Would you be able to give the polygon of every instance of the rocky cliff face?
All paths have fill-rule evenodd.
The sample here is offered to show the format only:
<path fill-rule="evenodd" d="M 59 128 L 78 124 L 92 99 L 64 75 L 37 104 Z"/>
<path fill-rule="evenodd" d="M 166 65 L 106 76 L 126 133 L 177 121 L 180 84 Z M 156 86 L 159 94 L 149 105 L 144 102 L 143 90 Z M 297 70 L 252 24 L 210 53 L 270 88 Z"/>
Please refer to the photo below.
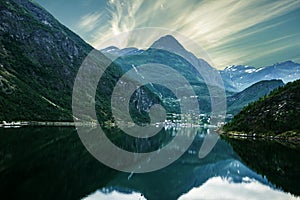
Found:
<path fill-rule="evenodd" d="M 90 46 L 64 26 L 60 24 L 57 20 L 41 7 L 27 0 L 8 0 L 0 2 L 0 55 L 1 97 L 0 95 L 1 108 L 0 119 L 5 120 L 63 120 L 72 119 L 70 113 L 72 85 L 79 67 L 85 57 L 93 49 Z"/>

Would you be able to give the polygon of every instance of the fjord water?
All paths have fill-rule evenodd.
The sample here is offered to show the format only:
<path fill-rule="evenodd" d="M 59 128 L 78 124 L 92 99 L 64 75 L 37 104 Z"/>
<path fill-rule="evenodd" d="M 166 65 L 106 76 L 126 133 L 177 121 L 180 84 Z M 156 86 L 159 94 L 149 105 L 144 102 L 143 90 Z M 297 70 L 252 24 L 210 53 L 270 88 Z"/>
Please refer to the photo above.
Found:
<path fill-rule="evenodd" d="M 202 159 L 197 156 L 205 134 L 214 134 L 213 130 L 193 129 L 189 131 L 197 131 L 197 135 L 192 145 L 179 159 L 167 167 L 154 172 L 140 174 L 119 172 L 100 163 L 85 149 L 78 136 L 75 128 L 61 127 L 25 127 L 18 129 L 0 129 L 0 189 L 1 199 L 16 199 L 20 198 L 29 199 L 221 199 L 299 199 L 300 191 L 300 185 L 298 181 L 300 177 L 299 165 L 300 161 L 299 155 L 300 151 L 299 146 L 274 141 L 233 139 L 225 138 L 220 139 L 209 155 Z M 162 131 L 166 135 L 172 135 L 180 130 L 170 129 Z"/>

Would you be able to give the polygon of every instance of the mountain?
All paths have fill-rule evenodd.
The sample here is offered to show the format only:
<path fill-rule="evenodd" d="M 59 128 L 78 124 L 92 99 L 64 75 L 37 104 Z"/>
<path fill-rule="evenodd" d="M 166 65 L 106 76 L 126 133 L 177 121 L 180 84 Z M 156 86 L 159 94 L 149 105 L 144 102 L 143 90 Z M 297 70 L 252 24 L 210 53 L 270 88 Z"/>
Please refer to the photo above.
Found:
<path fill-rule="evenodd" d="M 299 79 L 300 79 L 300 64 L 290 61 L 286 61 L 284 62 L 275 64 L 271 66 L 256 68 L 251 66 L 237 65 L 228 66 L 223 70 L 218 70 L 223 80 L 226 91 L 234 93 L 237 93 L 242 91 L 254 84 L 261 81 L 266 80 L 270 80 L 279 79 L 286 83 Z M 172 35 L 167 35 L 160 38 L 152 44 L 150 48 L 155 49 L 160 49 L 177 54 L 189 60 L 193 64 L 195 63 L 203 68 L 206 68 L 210 70 L 213 69 L 209 64 L 202 59 L 198 58 L 190 52 L 185 49 Z M 111 54 L 116 56 L 137 55 L 143 53 L 144 50 L 133 48 L 118 49 L 117 47 L 107 47 L 109 48 L 102 49 L 101 52 L 107 54 Z"/>
<path fill-rule="evenodd" d="M 0 121 L 17 121 L 21 120 L 30 121 L 73 121 L 72 106 L 72 95 L 74 82 L 79 68 L 93 49 L 97 55 L 99 61 L 99 65 L 110 61 L 106 56 L 95 50 L 78 36 L 56 20 L 52 15 L 34 2 L 26 0 L 8 0 L 0 2 L 0 18 L 1 22 L 0 27 L 0 85 Z M 106 88 L 100 87 L 104 92 L 96 95 L 97 103 L 97 107 L 103 114 L 99 120 L 102 123 L 112 116 L 107 108 L 111 99 L 102 96 L 109 96 L 106 92 Z M 118 78 L 114 75 L 120 73 L 116 68 L 115 72 L 109 69 L 102 80 L 109 84 Z"/>
<path fill-rule="evenodd" d="M 118 58 L 113 62 L 120 67 L 124 73 L 133 69 L 135 72 L 135 76 L 143 78 L 139 72 L 139 67 L 150 63 L 155 64 L 155 63 L 167 66 L 175 70 L 187 80 L 194 90 L 196 96 L 192 95 L 186 96 L 187 101 L 192 102 L 193 98 L 197 98 L 200 106 L 200 112 L 205 113 L 211 112 L 211 101 L 208 87 L 217 88 L 221 89 L 221 77 L 219 76 L 219 82 L 217 81 L 218 71 L 211 67 L 206 61 L 199 59 L 190 52 L 188 52 L 173 36 L 167 35 L 160 38 L 151 45 L 148 49 L 142 50 L 138 50 L 133 48 L 129 48 L 120 50 L 114 47 L 109 47 L 105 49 L 101 50 L 101 52 L 107 55 L 118 56 Z M 172 113 L 179 111 L 178 100 L 174 95 L 176 95 L 166 88 L 156 85 L 150 85 L 146 88 L 159 97 L 164 106 L 168 107 L 167 111 Z M 171 85 L 176 85 L 175 91 L 183 93 L 188 90 L 186 84 L 180 84 L 178 80 L 175 76 L 171 76 L 169 72 L 160 72 L 165 74 L 165 78 L 166 82 L 171 82 Z M 205 75 L 210 81 L 207 85 L 204 80 Z M 149 110 L 149 108 L 144 108 L 144 110 Z M 127 91 L 125 87 L 123 91 Z"/>
<path fill-rule="evenodd" d="M 54 17 L 38 5 L 28 0 L 10 0 L 6 1 L 1 1 L 0 8 L 1 15 L 0 36 L 0 108 L 1 106 L 0 120 L 4 120 L 9 121 L 13 120 L 64 121 L 72 121 L 73 119 L 71 110 L 73 85 L 77 72 L 83 61 L 93 49 L 79 37 L 57 21 Z M 155 63 L 159 60 L 166 64 L 173 61 L 176 65 L 175 68 L 180 69 L 199 90 L 203 91 L 203 109 L 209 111 L 206 101 L 209 101 L 208 92 L 206 85 L 199 83 L 203 79 L 199 75 L 195 76 L 196 72 L 187 61 L 183 59 L 179 56 L 163 50 L 157 49 L 150 49 L 140 56 L 136 59 L 136 54 L 127 54 L 137 49 L 129 48 L 121 51 L 126 51 L 126 56 L 121 58 L 111 65 L 111 69 L 107 71 L 101 81 L 107 84 L 100 84 L 98 89 L 102 95 L 96 95 L 96 106 L 100 114 L 99 120 L 111 119 L 111 110 L 109 107 L 110 97 L 114 87 L 120 77 L 135 64 L 146 63 L 149 56 Z M 134 94 L 131 103 L 132 112 L 143 120 L 142 114 L 147 116 L 151 105 L 162 101 L 158 99 L 159 91 L 164 88 L 148 90 L 147 86 L 139 90 Z M 97 51 L 98 60 L 108 60 L 105 56 Z M 175 110 L 178 103 L 172 102 L 169 108 Z M 169 91 L 164 94 L 171 94 Z M 116 65 L 122 63 L 120 67 Z M 184 86 L 180 89 L 184 90 Z"/>
<path fill-rule="evenodd" d="M 143 50 L 132 48 L 119 49 L 115 47 L 109 47 L 98 52 L 67 28 L 61 24 L 50 14 L 38 5 L 28 0 L 8 0 L 0 2 L 1 21 L 0 28 L 0 105 L 1 109 L 0 120 L 30 120 L 73 121 L 71 108 L 73 84 L 78 70 L 84 60 L 91 51 L 96 51 L 97 56 L 101 62 L 107 60 L 108 54 L 118 57 L 101 79 L 103 84 L 99 85 L 96 97 L 96 107 L 102 114 L 97 118 L 101 121 L 112 120 L 112 112 L 110 108 L 110 98 L 115 85 L 123 74 L 132 69 L 136 70 L 136 77 L 139 77 L 138 68 L 141 64 L 155 63 L 167 65 L 180 73 L 189 83 L 195 91 L 196 96 L 186 96 L 187 100 L 192 102 L 192 98 L 197 98 L 202 113 L 209 113 L 211 109 L 211 101 L 208 87 L 217 88 L 221 86 L 216 77 L 209 76 L 211 86 L 207 85 L 203 78 L 209 70 L 218 75 L 218 71 L 211 67 L 206 61 L 199 59 L 181 45 L 173 36 L 167 35 L 160 38 L 151 45 L 149 49 Z M 148 85 L 140 88 L 134 93 L 130 103 L 131 113 L 136 119 L 149 120 L 149 108 L 153 105 L 158 103 L 164 105 L 169 113 L 179 112 L 179 105 L 178 101 L 172 92 L 166 88 L 158 85 Z M 235 106 L 241 97 L 247 103 L 262 96 L 268 91 L 250 95 L 238 94 L 234 97 L 235 92 L 226 92 L 231 96 L 229 102 L 236 113 L 240 106 Z M 186 91 L 186 85 L 179 85 L 175 91 Z M 174 86 L 177 80 L 174 76 L 172 80 Z M 195 67 L 201 68 L 201 75 L 199 72 Z M 284 71 L 282 66 L 280 71 Z"/>
<path fill-rule="evenodd" d="M 188 57 L 194 57 L 194 55 L 186 50 L 173 36 L 169 35 L 165 35 L 160 38 L 153 43 L 149 48 L 156 49 L 163 49 L 163 50 L 171 52 L 176 53 L 185 57 L 188 55 Z M 117 56 L 120 56 L 137 55 L 144 52 L 146 50 L 139 49 L 132 47 L 121 49 L 117 47 L 113 46 L 108 47 L 100 50 L 101 52 L 105 54 L 109 54 Z"/>
<path fill-rule="evenodd" d="M 193 88 L 195 92 L 199 97 L 198 101 L 202 103 L 200 109 L 204 112 L 210 112 L 210 101 L 208 88 L 199 72 L 185 59 L 178 55 L 172 52 L 167 51 L 162 49 L 157 49 L 149 48 L 142 53 L 137 55 L 128 55 L 122 56 L 115 60 L 114 63 L 121 68 L 124 73 L 128 71 L 133 69 L 135 74 L 132 80 L 141 77 L 143 80 L 143 76 L 139 70 L 139 67 L 150 63 L 155 64 L 155 63 L 164 65 L 174 69 L 175 70 L 186 79 Z M 151 84 L 144 87 L 149 92 L 142 92 L 150 98 L 150 93 L 154 93 L 159 98 L 161 102 L 164 102 L 164 106 L 168 107 L 168 112 L 178 112 L 179 106 L 177 98 L 173 95 L 176 95 L 167 88 L 161 85 L 155 84 Z M 170 72 L 159 72 L 165 74 L 165 82 L 171 85 L 176 86 L 175 90 L 179 93 L 184 93 L 187 89 L 188 86 L 181 84 L 176 76 L 171 76 Z M 152 103 L 146 107 L 142 106 L 136 106 L 144 110 L 148 110 Z M 189 96 L 186 96 L 187 102 L 193 97 Z M 145 98 L 139 98 L 139 101 L 145 101 Z M 128 91 L 125 87 L 123 91 Z M 134 96 L 140 96 L 135 94 L 134 94 Z M 140 109 L 139 112 L 143 112 Z"/>
<path fill-rule="evenodd" d="M 237 114 L 240 111 L 247 105 L 252 102 L 257 101 L 258 99 L 267 95 L 273 90 L 284 85 L 283 81 L 279 80 L 265 80 L 256 83 L 242 91 L 231 96 L 227 97 L 227 113 L 233 114 Z"/>
<path fill-rule="evenodd" d="M 130 47 L 132 48 L 128 48 L 120 49 L 114 46 L 111 46 L 100 50 L 103 54 L 116 56 L 133 55 L 137 55 L 143 52 L 143 50 L 140 50 L 136 48 Z"/>
<path fill-rule="evenodd" d="M 257 82 L 264 80 L 281 79 L 285 83 L 300 79 L 300 64 L 289 61 L 285 61 L 287 62 L 278 63 L 271 66 L 264 67 L 260 68 L 250 67 L 252 66 L 235 65 L 229 66 L 222 70 L 220 72 L 226 88 L 231 91 L 241 91 L 252 85 Z"/>
<path fill-rule="evenodd" d="M 1 106 L 0 120 L 4 120 L 9 121 L 13 120 L 64 121 L 72 121 L 73 118 L 71 110 L 73 85 L 77 72 L 83 61 L 93 49 L 78 36 L 57 21 L 52 15 L 35 3 L 27 0 L 7 0 L 0 3 L 1 20 L 0 29 L 0 108 Z M 115 85 L 120 77 L 128 70 L 143 63 L 148 63 L 147 59 L 167 65 L 173 64 L 174 68 L 181 71 L 201 95 L 202 109 L 208 112 L 209 110 L 210 100 L 207 87 L 203 82 L 203 79 L 191 64 L 177 54 L 160 49 L 149 48 L 147 51 L 141 51 L 134 48 L 128 48 L 122 51 L 112 47 L 107 49 L 121 52 L 123 56 L 110 66 L 112 68 L 107 71 L 101 81 L 107 84 L 100 84 L 98 89 L 102 95 L 96 95 L 96 108 L 101 112 L 100 120 L 107 119 L 111 119 L 111 111 L 109 107 L 111 94 Z M 179 102 L 173 101 L 169 102 L 168 100 L 171 94 L 166 88 L 143 87 L 134 94 L 131 103 L 132 112 L 140 118 L 145 119 L 138 114 L 148 115 L 149 107 L 164 100 L 166 107 L 169 103 L 169 108 L 174 111 Z M 97 51 L 98 60 L 108 60 L 105 56 Z M 204 67 L 211 67 L 204 61 L 201 62 Z M 158 98 L 162 93 L 167 95 L 164 99 Z M 188 52 L 196 61 L 198 64 L 198 59 Z M 178 90 L 185 90 L 185 86 L 181 86 Z M 143 55 L 137 57 L 136 52 Z M 155 44 L 161 43 L 163 39 Z M 177 42 L 174 38 L 172 42 Z M 183 46 L 180 50 L 183 52 Z"/>
<path fill-rule="evenodd" d="M 299 190 L 300 186 L 299 179 L 300 173 L 299 169 L 294 166 L 299 166 L 299 159 L 297 159 L 300 152 L 299 147 L 293 145 L 292 146 L 290 142 L 276 141 L 267 142 L 263 140 L 247 140 L 239 138 L 229 137 L 223 137 L 232 147 L 242 160 L 242 162 L 248 166 L 253 170 L 267 178 L 271 183 L 275 185 L 282 190 L 288 192 L 297 196 L 300 196 L 300 192 Z"/>
<path fill-rule="evenodd" d="M 292 136 L 299 135 L 300 131 L 300 123 L 299 125 L 300 117 L 300 80 L 295 81 L 287 84 L 283 87 L 280 87 L 271 92 L 269 95 L 255 102 L 250 104 L 246 107 L 239 113 L 238 113 L 230 123 L 226 124 L 223 128 L 225 132 L 235 132 L 233 131 L 244 132 L 249 134 L 266 135 L 273 135 L 285 137 L 286 136 Z"/>
<path fill-rule="evenodd" d="M 209 93 L 202 76 L 194 68 L 191 63 L 196 65 L 204 71 L 214 70 L 211 66 L 203 60 L 199 59 L 190 52 L 187 51 L 173 36 L 167 35 L 160 38 L 151 45 L 149 49 L 145 50 L 140 50 L 133 48 L 119 49 L 115 47 L 109 47 L 100 51 L 103 53 L 121 57 L 122 58 L 116 60 L 124 71 L 131 69 L 133 64 L 135 67 L 141 64 L 146 64 L 146 62 L 144 61 L 164 64 L 170 66 L 185 76 L 190 82 L 197 94 L 199 102 L 202 106 L 200 107 L 202 112 L 210 112 L 210 106 Z M 261 81 L 260 83 L 258 78 L 257 82 L 253 77 L 253 85 L 250 85 L 240 92 L 231 92 L 237 89 L 226 81 L 225 84 L 227 95 L 227 99 L 228 109 L 226 113 L 235 114 L 242 110 L 242 108 L 251 102 L 255 101 L 268 94 L 274 89 L 280 86 L 283 86 L 283 82 L 279 80 Z M 231 69 L 233 71 L 239 71 L 239 74 L 254 72 L 256 69 L 252 67 L 237 66 Z M 163 96 L 157 89 L 151 88 L 149 89 L 160 96 Z M 167 104 L 174 106 L 175 99 Z M 220 74 L 225 74 L 220 70 Z M 227 71 L 231 68 L 228 68 L 224 71 Z M 170 97 L 170 94 L 166 95 Z M 170 109 L 173 111 L 176 109 Z"/>
<path fill-rule="evenodd" d="M 165 35 L 154 42 L 150 47 L 150 48 L 155 49 L 162 49 L 179 55 L 183 57 L 192 61 L 193 62 L 197 62 L 199 59 L 192 53 L 186 50 L 173 36 L 169 35 Z"/>
<path fill-rule="evenodd" d="M 28 0 L 8 0 L 0 2 L 0 64 L 0 120 L 72 120 L 71 107 L 71 97 L 73 84 L 77 71 L 83 60 L 92 49 L 92 48 L 79 37 L 57 21 L 54 17 L 38 5 Z"/>
<path fill-rule="evenodd" d="M 205 69 L 210 70 L 215 70 L 214 68 L 209 65 L 206 61 L 200 58 L 198 58 L 192 53 L 186 50 L 183 45 L 178 42 L 176 38 L 171 35 L 166 35 L 153 42 L 153 44 L 149 47 L 148 51 L 150 49 L 163 50 L 173 54 L 176 54 L 182 57 L 193 65 L 200 66 Z M 120 49 L 116 47 L 112 46 L 99 50 L 106 55 L 121 56 L 138 55 L 144 52 L 145 50 L 134 48 L 133 47 L 129 48 Z"/>

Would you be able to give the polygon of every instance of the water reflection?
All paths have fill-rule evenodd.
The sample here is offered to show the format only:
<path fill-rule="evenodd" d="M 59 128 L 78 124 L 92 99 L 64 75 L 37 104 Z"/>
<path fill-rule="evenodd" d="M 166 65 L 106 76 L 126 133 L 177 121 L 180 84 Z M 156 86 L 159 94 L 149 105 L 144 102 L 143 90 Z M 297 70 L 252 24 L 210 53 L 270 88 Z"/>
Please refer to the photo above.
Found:
<path fill-rule="evenodd" d="M 270 199 L 265 197 L 267 196 L 279 199 L 297 199 L 290 194 L 286 193 L 279 190 L 267 180 L 267 178 L 260 175 L 253 171 L 241 162 L 239 157 L 228 143 L 223 140 L 219 140 L 217 144 L 211 152 L 205 158 L 200 159 L 198 153 L 204 137 L 207 133 L 207 130 L 198 130 L 198 134 L 190 147 L 181 158 L 169 166 L 159 171 L 144 174 L 124 173 L 120 173 L 116 176 L 103 188 L 87 197 L 85 199 L 92 199 L 97 195 L 106 195 L 112 197 L 112 193 L 104 193 L 100 191 L 108 187 L 115 194 L 122 193 L 122 189 L 137 191 L 147 199 L 224 199 L 223 197 L 230 199 Z M 141 198 L 137 196 L 133 198 Z M 238 198 L 233 198 L 234 195 Z"/>
<path fill-rule="evenodd" d="M 297 194 L 299 188 L 296 182 L 300 177 L 299 168 L 299 146 L 290 147 L 274 144 L 267 141 L 253 142 L 234 141 L 218 140 L 217 144 L 205 158 L 200 159 L 198 154 L 207 130 L 198 129 L 195 139 L 188 150 L 177 160 L 167 167 L 157 171 L 143 174 L 134 173 L 121 173 L 105 166 L 92 157 L 82 144 L 74 128 L 62 128 L 54 127 L 47 128 L 0 129 L 0 189 L 1 199 L 102 199 L 162 199 L 166 200 L 171 199 L 218 199 L 223 198 L 234 199 L 233 194 L 241 199 L 297 199 L 288 193 Z M 166 130 L 166 136 L 162 138 L 174 137 L 178 130 Z M 128 147 L 136 148 L 140 151 L 141 146 L 132 145 L 128 142 Z M 177 146 L 170 146 L 175 151 Z M 284 188 L 285 193 L 279 188 Z"/>
<path fill-rule="evenodd" d="M 223 178 L 219 176 L 211 178 L 199 187 L 192 188 L 192 189 L 178 198 L 180 200 L 221 200 L 219 199 L 238 200 L 244 199 L 253 200 L 263 200 L 267 199 L 278 200 L 293 200 L 300 199 L 288 193 L 285 193 L 263 184 L 254 179 L 250 179 L 249 177 L 244 177 L 242 183 L 236 183 L 229 179 Z M 121 189 L 117 189 L 115 190 L 111 188 L 109 191 L 99 190 L 85 198 L 82 200 L 121 200 L 142 200 L 147 199 L 141 193 L 137 192 L 120 192 Z M 160 197 L 162 196 L 157 196 L 156 199 L 164 199 Z"/>
<path fill-rule="evenodd" d="M 106 189 L 105 188 L 103 192 L 103 190 L 99 191 L 97 191 L 91 195 L 83 199 L 84 200 L 146 200 L 146 198 L 140 193 L 136 192 L 132 192 L 132 191 L 127 193 L 125 192 L 120 192 L 116 190 L 113 190 L 109 192 L 105 192 Z"/>
<path fill-rule="evenodd" d="M 199 199 L 203 200 L 207 199 L 212 200 L 228 199 L 233 200 L 239 200 L 243 199 L 254 200 L 263 200 L 267 199 L 278 200 L 288 200 L 299 199 L 290 194 L 285 193 L 281 191 L 276 190 L 253 179 L 247 178 L 249 177 L 244 177 L 242 183 L 235 183 L 230 180 L 219 177 L 214 177 L 205 182 L 201 187 L 193 188 L 187 193 L 181 196 L 179 200 L 193 200 Z"/>
<path fill-rule="evenodd" d="M 233 148 L 235 152 L 239 155 L 244 163 L 252 169 L 258 173 L 263 175 L 267 177 L 269 181 L 281 188 L 285 191 L 300 196 L 300 184 L 299 180 L 300 176 L 300 156 L 300 147 L 299 143 L 295 143 L 280 141 L 274 141 L 256 140 L 252 139 L 244 140 L 236 138 L 224 138 Z"/>

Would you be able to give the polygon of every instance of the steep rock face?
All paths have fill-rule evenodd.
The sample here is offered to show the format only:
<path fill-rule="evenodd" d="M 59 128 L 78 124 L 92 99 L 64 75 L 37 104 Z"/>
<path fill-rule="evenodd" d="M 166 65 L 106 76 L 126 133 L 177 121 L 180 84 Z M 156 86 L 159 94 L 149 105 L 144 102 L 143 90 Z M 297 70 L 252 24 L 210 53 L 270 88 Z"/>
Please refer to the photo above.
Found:
<path fill-rule="evenodd" d="M 53 66 L 48 70 L 65 75 L 67 79 L 68 75 L 78 68 L 78 64 L 81 64 L 82 60 L 92 48 L 76 35 L 59 23 L 59 22 L 43 9 L 29 1 L 24 0 L 2 2 L 1 11 L 1 36 L 5 39 L 12 43 L 16 43 L 18 48 L 23 52 L 23 56 L 31 61 L 39 67 L 47 65 Z"/>
<path fill-rule="evenodd" d="M 83 60 L 92 49 L 90 46 L 60 23 L 45 10 L 32 2 L 25 0 L 8 0 L 0 2 L 0 59 L 1 93 L 0 100 L 2 111 L 0 115 L 0 119 L 5 120 L 68 120 L 72 119 L 71 112 L 71 98 L 72 88 L 76 73 Z"/>
<path fill-rule="evenodd" d="M 231 122 L 224 126 L 224 131 L 239 131 L 248 133 L 269 134 L 276 134 L 276 135 L 284 133 L 287 134 L 286 132 L 293 131 L 288 134 L 293 134 L 296 132 L 299 136 L 300 128 L 300 123 L 299 125 L 300 117 L 300 80 L 298 80 L 287 84 L 283 87 L 274 90 L 271 94 L 264 98 L 262 98 L 258 101 L 250 104 L 246 107 L 238 114 L 234 118 Z"/>

